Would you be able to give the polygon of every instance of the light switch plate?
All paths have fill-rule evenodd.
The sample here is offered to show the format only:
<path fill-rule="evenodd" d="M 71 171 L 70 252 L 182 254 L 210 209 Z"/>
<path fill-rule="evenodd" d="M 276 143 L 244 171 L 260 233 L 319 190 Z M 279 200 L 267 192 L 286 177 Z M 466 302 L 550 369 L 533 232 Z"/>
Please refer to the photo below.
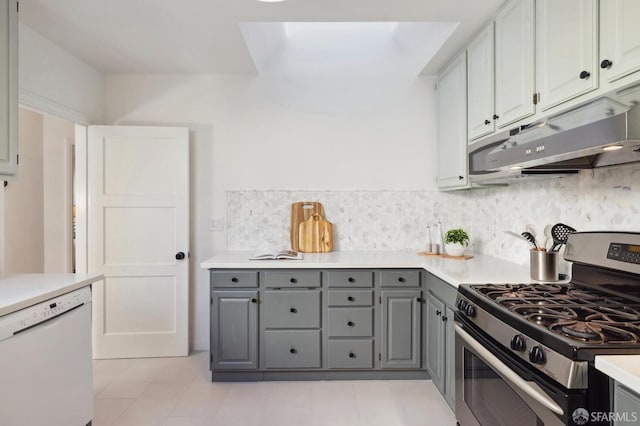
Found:
<path fill-rule="evenodd" d="M 224 225 L 225 227 L 224 219 L 222 218 L 212 218 L 210 219 L 209 230 L 212 231 L 224 231 Z"/>

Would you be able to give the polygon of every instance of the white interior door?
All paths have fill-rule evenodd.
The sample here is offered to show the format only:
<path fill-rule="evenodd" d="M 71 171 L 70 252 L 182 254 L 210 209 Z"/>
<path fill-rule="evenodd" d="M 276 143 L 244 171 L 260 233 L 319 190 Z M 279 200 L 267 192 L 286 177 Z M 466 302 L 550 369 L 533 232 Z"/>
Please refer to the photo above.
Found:
<path fill-rule="evenodd" d="M 110 126 L 90 126 L 87 151 L 88 179 L 88 271 L 104 273 L 105 279 L 93 285 L 93 358 L 112 358 L 182 356 L 188 355 L 188 250 L 189 162 L 188 132 L 186 128 Z"/>

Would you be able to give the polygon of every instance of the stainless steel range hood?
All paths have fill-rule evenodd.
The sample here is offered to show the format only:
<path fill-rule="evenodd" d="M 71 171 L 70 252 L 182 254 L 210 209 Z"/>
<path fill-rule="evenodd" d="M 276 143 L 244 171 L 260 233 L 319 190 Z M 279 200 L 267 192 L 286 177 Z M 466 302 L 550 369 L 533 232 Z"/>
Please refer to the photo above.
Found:
<path fill-rule="evenodd" d="M 632 92 L 633 96 L 617 100 L 607 97 L 599 98 L 585 105 L 579 107 L 531 124 L 499 133 L 482 141 L 482 149 L 470 152 L 470 173 L 472 183 L 509 183 L 517 180 L 570 174 L 574 174 L 581 170 L 640 161 L 640 104 L 635 98 L 640 98 L 638 88 Z"/>
<path fill-rule="evenodd" d="M 500 170 L 518 168 L 544 167 L 550 170 L 568 168 L 592 168 L 636 161 L 640 161 L 640 108 L 636 106 L 630 109 L 626 106 L 608 98 L 601 98 L 589 104 L 525 127 L 495 148 L 487 156 L 487 170 Z"/>

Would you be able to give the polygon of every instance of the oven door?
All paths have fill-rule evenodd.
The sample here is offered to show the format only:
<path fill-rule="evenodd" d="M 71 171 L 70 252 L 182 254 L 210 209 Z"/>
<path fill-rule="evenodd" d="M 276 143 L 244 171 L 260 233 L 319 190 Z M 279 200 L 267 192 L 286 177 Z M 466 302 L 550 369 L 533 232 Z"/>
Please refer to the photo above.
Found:
<path fill-rule="evenodd" d="M 545 426 L 573 424 L 566 412 L 571 398 L 560 389 L 552 389 L 532 372 L 507 359 L 506 353 L 493 342 L 483 338 L 480 333 L 464 329 L 459 322 L 455 322 L 455 363 L 456 415 L 460 426 Z"/>

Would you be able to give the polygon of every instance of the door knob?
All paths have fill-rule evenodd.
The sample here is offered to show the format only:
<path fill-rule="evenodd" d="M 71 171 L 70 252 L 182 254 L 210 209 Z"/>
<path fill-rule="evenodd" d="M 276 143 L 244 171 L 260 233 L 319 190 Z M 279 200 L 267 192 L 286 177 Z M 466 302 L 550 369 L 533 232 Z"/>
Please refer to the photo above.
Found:
<path fill-rule="evenodd" d="M 185 253 L 181 251 L 177 253 L 176 252 L 175 259 L 178 260 L 183 260 L 185 257 Z"/>

